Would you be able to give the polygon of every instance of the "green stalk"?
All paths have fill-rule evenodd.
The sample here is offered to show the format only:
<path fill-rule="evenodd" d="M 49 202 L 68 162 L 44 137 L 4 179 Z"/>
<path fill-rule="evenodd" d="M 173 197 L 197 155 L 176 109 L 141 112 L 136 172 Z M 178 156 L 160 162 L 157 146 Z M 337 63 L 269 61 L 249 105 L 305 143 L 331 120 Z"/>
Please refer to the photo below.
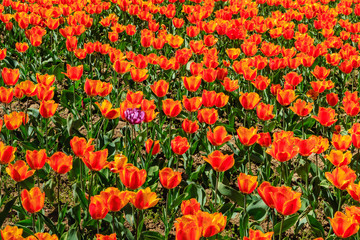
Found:
<path fill-rule="evenodd" d="M 279 240 L 283 239 L 282 238 L 282 233 L 284 220 L 284 216 L 281 217 L 281 222 L 279 236 Z"/>

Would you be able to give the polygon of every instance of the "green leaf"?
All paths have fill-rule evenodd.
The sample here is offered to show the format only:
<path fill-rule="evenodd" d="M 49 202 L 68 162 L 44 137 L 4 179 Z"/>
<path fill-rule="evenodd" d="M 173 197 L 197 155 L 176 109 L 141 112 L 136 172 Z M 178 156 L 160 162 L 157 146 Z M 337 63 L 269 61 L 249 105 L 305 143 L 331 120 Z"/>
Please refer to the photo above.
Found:
<path fill-rule="evenodd" d="M 54 224 L 50 219 L 41 213 L 39 211 L 38 215 L 45 223 L 52 232 L 52 233 L 58 235 L 56 236 L 61 237 Z"/>
<path fill-rule="evenodd" d="M 259 200 L 257 201 L 252 203 L 247 207 L 247 211 L 250 217 L 251 215 L 255 221 L 261 221 L 265 219 L 267 215 L 267 212 L 269 208 L 264 202 L 263 200 Z"/>
<path fill-rule="evenodd" d="M 162 240 L 164 239 L 164 235 L 163 237 L 160 233 L 152 231 L 145 231 L 141 233 L 141 235 L 143 239 L 154 240 Z"/>
<path fill-rule="evenodd" d="M 295 216 L 288 217 L 288 218 L 284 220 L 282 231 L 283 232 L 287 231 L 289 229 L 297 222 L 299 215 L 293 215 Z M 274 229 L 274 233 L 275 235 L 279 235 L 280 230 L 281 222 L 279 222 L 275 225 Z"/>
<path fill-rule="evenodd" d="M 5 206 L 3 210 L 0 214 L 0 229 L 1 227 L 8 216 L 9 213 L 17 198 L 16 197 L 14 198 L 5 204 Z"/>
<path fill-rule="evenodd" d="M 173 209 L 181 204 L 184 199 L 188 198 L 189 193 L 188 195 L 188 193 L 184 193 L 182 194 L 173 201 L 170 207 L 170 209 Z"/>
<path fill-rule="evenodd" d="M 83 209 L 87 209 L 88 205 L 88 201 L 85 196 L 85 192 L 84 194 L 81 189 L 79 188 L 81 187 L 75 186 L 75 192 L 78 197 L 79 197 L 80 201 L 80 203 Z"/>
<path fill-rule="evenodd" d="M 240 206 L 243 206 L 244 198 L 244 196 L 238 191 L 234 189 L 229 186 L 222 184 L 224 183 L 219 182 L 218 189 L 219 192 L 223 195 L 227 197 L 236 203 Z"/>
<path fill-rule="evenodd" d="M 314 217 L 310 215 L 308 215 L 307 218 L 307 220 L 309 224 L 310 225 L 312 230 L 314 231 L 317 236 L 324 237 L 325 235 L 323 227 L 321 223 Z"/>

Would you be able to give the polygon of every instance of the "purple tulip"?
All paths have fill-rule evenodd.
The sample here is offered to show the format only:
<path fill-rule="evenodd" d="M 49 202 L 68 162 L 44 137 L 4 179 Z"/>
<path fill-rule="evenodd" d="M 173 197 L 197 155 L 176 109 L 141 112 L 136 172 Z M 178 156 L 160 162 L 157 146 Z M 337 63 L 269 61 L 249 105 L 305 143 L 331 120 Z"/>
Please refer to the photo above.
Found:
<path fill-rule="evenodd" d="M 135 124 L 141 124 L 144 120 L 145 116 L 145 112 L 137 108 L 129 108 L 124 111 L 125 118 L 129 123 L 134 125 Z"/>

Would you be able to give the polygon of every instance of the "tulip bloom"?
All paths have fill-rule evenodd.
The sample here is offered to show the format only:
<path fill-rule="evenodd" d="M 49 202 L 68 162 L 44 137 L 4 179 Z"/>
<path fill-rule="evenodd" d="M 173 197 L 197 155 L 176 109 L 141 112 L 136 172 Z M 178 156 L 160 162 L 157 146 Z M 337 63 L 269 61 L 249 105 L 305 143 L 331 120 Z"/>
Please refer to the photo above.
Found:
<path fill-rule="evenodd" d="M 73 67 L 71 65 L 67 64 L 67 73 L 62 73 L 70 79 L 70 80 L 75 81 L 79 81 L 83 74 L 83 65 L 81 65 Z"/>
<path fill-rule="evenodd" d="M 37 170 L 41 169 L 45 164 L 47 159 L 46 149 L 42 149 L 38 151 L 36 150 L 32 151 L 28 150 L 26 152 L 26 160 L 28 164 L 32 169 Z"/>
<path fill-rule="evenodd" d="M 338 114 L 336 114 L 334 109 L 329 108 L 319 107 L 319 109 L 318 116 L 312 116 L 312 118 L 313 118 L 317 121 L 322 125 L 327 127 L 332 125 L 333 124 L 338 120 L 334 117 Z"/>
<path fill-rule="evenodd" d="M 278 102 L 283 106 L 287 106 L 291 104 L 296 98 L 295 91 L 291 89 L 285 89 L 283 90 L 279 89 L 276 97 Z"/>
<path fill-rule="evenodd" d="M 257 140 L 259 137 L 259 136 L 257 133 L 257 126 L 256 128 L 252 127 L 248 129 L 248 128 L 243 127 L 239 127 L 237 130 L 237 134 L 239 139 L 242 144 L 246 146 L 250 146 L 254 144 Z"/>
<path fill-rule="evenodd" d="M 298 99 L 294 104 L 294 106 L 293 107 L 289 107 L 293 112 L 299 116 L 304 117 L 311 113 L 311 112 L 313 108 L 313 103 L 307 103 L 307 102 L 300 99 Z"/>
<path fill-rule="evenodd" d="M 240 174 L 237 179 L 238 183 L 239 190 L 244 194 L 250 194 L 254 191 L 258 184 L 257 180 L 257 176 L 254 176 L 248 175 L 244 173 L 240 173 Z"/>
<path fill-rule="evenodd" d="M 171 140 L 171 147 L 173 152 L 178 155 L 183 155 L 190 147 L 190 146 L 188 142 L 187 138 L 179 136 L 178 136 Z"/>
<path fill-rule="evenodd" d="M 123 184 L 128 188 L 134 190 L 140 187 L 145 183 L 147 175 L 146 170 L 142 169 L 143 170 L 138 169 L 137 167 L 130 163 L 129 163 L 124 166 L 124 167 L 119 173 L 120 179 Z"/>
<path fill-rule="evenodd" d="M 35 170 L 29 170 L 29 166 L 27 165 L 25 161 L 21 160 L 17 160 L 14 164 L 8 163 L 10 164 L 6 167 L 6 171 L 11 178 L 15 181 L 17 182 L 21 182 L 32 176 L 35 172 Z"/>
<path fill-rule="evenodd" d="M 344 152 L 345 151 L 349 148 L 352 142 L 352 140 L 351 136 L 347 135 L 335 134 L 333 134 L 332 139 L 332 144 L 336 149 Z"/>
<path fill-rule="evenodd" d="M 339 167 L 350 164 L 352 156 L 351 152 L 349 151 L 345 152 L 345 153 L 339 150 L 331 150 L 330 154 L 325 156 L 334 166 Z"/>
<path fill-rule="evenodd" d="M 86 152 L 82 158 L 83 161 L 86 166 L 92 171 L 99 171 L 101 170 L 107 165 L 108 149 L 104 149 L 99 151 L 93 152 Z"/>
<path fill-rule="evenodd" d="M 15 153 L 17 149 L 16 147 L 8 146 L 7 146 L 2 142 L 0 140 L 0 164 L 1 164 L 5 165 L 10 163 L 11 162 L 15 159 Z"/>
<path fill-rule="evenodd" d="M 292 191 L 290 187 L 281 186 L 283 187 L 278 187 L 276 191 L 272 194 L 273 201 L 275 206 L 275 209 L 280 213 L 285 216 L 294 214 L 295 213 L 301 208 L 301 200 L 300 198 L 302 194 L 298 192 Z"/>
<path fill-rule="evenodd" d="M 92 218 L 92 219 L 99 220 L 104 219 L 106 216 L 109 210 L 108 208 L 106 199 L 102 196 L 101 195 L 91 196 L 89 207 L 89 212 Z"/>
<path fill-rule="evenodd" d="M 134 192 L 130 192 L 130 202 L 138 209 L 144 210 L 155 206 L 158 202 L 160 200 L 157 196 L 155 192 L 151 192 L 151 190 L 148 186 L 146 189 L 142 189 L 135 193 Z"/>
<path fill-rule="evenodd" d="M 200 226 L 202 226 L 202 236 L 206 238 L 213 236 L 221 232 L 225 229 L 227 217 L 225 215 L 224 217 L 222 213 L 215 213 L 211 214 L 206 212 L 201 212 L 201 211 L 197 213 L 198 223 L 199 221 Z"/>
<path fill-rule="evenodd" d="M 48 118 L 52 117 L 55 113 L 56 110 L 59 104 L 56 104 L 54 100 L 51 100 L 47 101 L 42 101 L 40 105 L 39 112 L 43 118 Z"/>
<path fill-rule="evenodd" d="M 183 173 L 179 172 L 173 171 L 173 169 L 166 167 L 159 171 L 159 177 L 160 181 L 164 188 L 168 189 L 172 189 L 176 187 L 180 184 L 182 177 L 181 179 L 181 174 Z"/>
<path fill-rule="evenodd" d="M 191 134 L 195 133 L 199 128 L 198 121 L 192 121 L 188 119 L 184 119 L 181 126 L 182 126 L 182 128 L 186 133 Z"/>
<path fill-rule="evenodd" d="M 202 77 L 200 76 L 193 76 L 189 77 L 182 77 L 183 81 L 183 83 L 186 89 L 191 92 L 196 92 L 200 86 Z"/>
<path fill-rule="evenodd" d="M 116 233 L 115 233 L 108 235 L 96 234 L 96 240 L 117 240 L 116 235 Z"/>
<path fill-rule="evenodd" d="M 112 105 L 109 101 L 105 99 L 102 103 L 101 105 L 97 102 L 94 103 L 99 107 L 102 116 L 108 119 L 115 119 L 120 117 L 120 108 L 113 109 L 112 106 Z"/>
<path fill-rule="evenodd" d="M 8 115 L 4 115 L 4 121 L 5 125 L 8 130 L 15 130 L 17 129 L 22 125 L 20 124 L 24 124 L 25 125 L 29 120 L 28 114 L 26 118 L 25 117 L 25 113 L 23 112 L 13 112 Z"/>
<path fill-rule="evenodd" d="M 22 233 L 23 235 L 23 229 L 21 228 L 16 227 L 18 226 L 12 226 L 8 225 L 2 230 L 0 230 L 1 236 L 2 239 L 19 240 L 23 240 Z M 1 48 L 0 50 L 0 57 L 1 55 Z"/>
<path fill-rule="evenodd" d="M 360 202 L 360 185 L 358 184 L 352 183 L 348 185 L 347 190 L 347 191 L 351 196 L 354 200 Z"/>
<path fill-rule="evenodd" d="M 218 111 L 216 109 L 212 108 L 203 108 L 198 111 L 197 119 L 198 119 L 200 123 L 204 123 L 204 122 L 210 125 L 214 124 L 218 119 Z"/>
<path fill-rule="evenodd" d="M 147 153 L 149 154 L 151 150 L 152 147 L 153 149 L 151 153 L 152 155 L 156 155 L 160 151 L 160 147 L 159 140 L 155 141 L 155 143 L 152 139 L 148 139 L 145 143 L 145 148 Z"/>
<path fill-rule="evenodd" d="M 258 144 L 262 147 L 268 147 L 270 146 L 272 142 L 271 137 L 269 132 L 265 132 L 267 133 L 258 133 L 259 137 L 257 141 Z"/>
<path fill-rule="evenodd" d="M 295 143 L 298 148 L 298 151 L 300 155 L 306 157 L 310 156 L 313 152 L 314 147 L 315 148 L 317 141 L 317 140 L 313 138 L 309 138 L 307 139 L 303 139 L 295 140 Z"/>
<path fill-rule="evenodd" d="M 194 198 L 193 198 L 189 200 L 183 200 L 181 206 L 181 211 L 183 215 L 196 215 L 197 212 L 200 211 L 200 203 Z"/>
<path fill-rule="evenodd" d="M 356 173 L 346 165 L 344 166 L 338 167 L 333 170 L 333 172 L 325 172 L 325 176 L 329 182 L 330 182 L 337 188 L 341 190 L 345 190 L 349 185 L 355 181 L 356 177 Z"/>
<path fill-rule="evenodd" d="M 38 212 L 43 208 L 45 200 L 45 193 L 42 193 L 40 189 L 38 187 L 34 187 L 29 191 L 26 189 L 23 190 L 21 194 L 21 201 L 24 208 L 24 209 L 30 213 L 34 213 Z"/>
<path fill-rule="evenodd" d="M 19 71 L 19 69 L 10 69 L 5 67 L 2 71 L 2 78 L 5 85 L 9 86 L 13 86 L 18 82 L 20 74 Z"/>
<path fill-rule="evenodd" d="M 84 156 L 86 152 L 90 152 L 94 151 L 95 147 L 92 143 L 94 139 L 90 138 L 87 142 L 85 138 L 80 138 L 76 136 L 70 140 L 70 145 L 72 149 L 72 150 L 77 157 L 82 157 Z"/>
<path fill-rule="evenodd" d="M 265 203 L 265 204 L 271 208 L 275 208 L 275 204 L 273 198 L 272 199 L 273 194 L 277 191 L 277 188 L 272 186 L 271 185 L 270 183 L 265 181 L 257 188 L 257 191 L 259 195 Z"/>
<path fill-rule="evenodd" d="M 175 223 L 174 223 L 176 230 L 176 239 L 181 240 L 200 240 L 200 239 L 202 235 L 202 228 L 198 221 L 198 218 L 194 215 L 185 215 L 180 218 L 177 218 Z"/>
<path fill-rule="evenodd" d="M 163 112 L 169 117 L 175 117 L 180 114 L 180 113 L 182 109 L 181 103 L 180 101 L 176 101 L 172 99 L 167 99 L 162 101 Z"/>
<path fill-rule="evenodd" d="M 228 134 L 224 126 L 217 126 L 216 128 L 215 126 L 213 132 L 209 126 L 207 133 L 207 138 L 210 143 L 214 146 L 220 146 L 227 142 L 231 139 L 232 136 Z"/>
<path fill-rule="evenodd" d="M 195 97 L 188 99 L 184 94 L 182 102 L 186 110 L 190 112 L 195 112 L 201 107 L 202 103 L 202 98 L 200 97 Z"/>
<path fill-rule="evenodd" d="M 285 138 L 274 141 L 272 144 L 270 148 L 265 151 L 275 159 L 281 162 L 285 162 L 288 161 L 294 157 L 295 157 L 298 152 L 298 147 L 293 143 L 295 142 Z"/>
<path fill-rule="evenodd" d="M 257 93 L 253 92 L 249 92 L 251 93 L 245 92 L 247 93 L 241 93 L 241 97 L 240 95 L 239 100 L 241 104 L 244 108 L 246 110 L 250 110 L 255 108 L 260 101 L 261 99 L 260 97 Z"/>
<path fill-rule="evenodd" d="M 126 191 L 121 191 L 118 189 L 114 187 L 110 187 L 100 193 L 100 196 L 102 196 L 106 203 L 108 209 L 112 212 L 117 212 L 121 210 L 124 206 L 126 206 L 129 201 L 128 194 L 128 192 Z"/>
<path fill-rule="evenodd" d="M 274 106 L 269 104 L 261 103 L 259 103 L 256 108 L 256 112 L 259 119 L 263 121 L 265 121 L 270 120 L 274 118 L 273 110 Z"/>
<path fill-rule="evenodd" d="M 32 236 L 27 237 L 26 240 L 58 240 L 58 238 L 55 234 L 51 235 L 48 233 L 42 233 L 38 232 L 40 233 L 36 233 Z"/>
<path fill-rule="evenodd" d="M 59 174 L 64 174 L 68 172 L 72 169 L 73 161 L 73 160 L 72 156 L 69 156 L 62 152 L 55 152 L 51 157 L 47 159 L 47 162 L 53 170 Z"/>
<path fill-rule="evenodd" d="M 219 172 L 223 172 L 228 170 L 233 167 L 234 163 L 234 154 L 230 155 L 225 155 L 221 152 L 218 150 L 217 150 L 213 152 L 207 157 L 203 156 L 204 161 L 208 162 L 213 168 L 215 171 Z"/>
<path fill-rule="evenodd" d="M 347 238 L 357 233 L 359 229 L 359 224 L 353 216 L 348 216 L 341 212 L 336 212 L 334 216 L 334 218 L 329 218 L 330 222 L 331 225 L 334 232 L 338 237 L 343 238 Z"/>
<path fill-rule="evenodd" d="M 169 83 L 164 80 L 160 80 L 151 85 L 150 86 L 150 87 L 152 91 L 156 96 L 160 98 L 165 96 L 167 94 L 169 87 Z"/>
<path fill-rule="evenodd" d="M 270 232 L 264 233 L 259 230 L 255 230 L 251 229 L 249 231 L 249 237 L 244 237 L 243 240 L 271 240 L 274 233 L 275 232 Z"/>

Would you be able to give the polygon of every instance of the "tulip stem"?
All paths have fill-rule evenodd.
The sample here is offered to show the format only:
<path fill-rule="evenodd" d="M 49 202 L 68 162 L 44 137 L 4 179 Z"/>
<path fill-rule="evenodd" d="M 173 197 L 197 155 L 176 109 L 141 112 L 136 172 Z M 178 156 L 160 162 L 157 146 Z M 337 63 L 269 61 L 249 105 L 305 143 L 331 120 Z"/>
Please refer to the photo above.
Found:
<path fill-rule="evenodd" d="M 115 212 L 113 212 L 112 215 L 112 222 L 113 232 L 115 233 L 116 232 L 115 229 Z"/>
<path fill-rule="evenodd" d="M 90 117 L 89 115 L 90 120 L 89 118 L 88 130 L 89 128 L 88 135 L 88 139 L 91 138 L 92 134 L 92 127 L 91 129 L 92 123 L 92 97 L 90 97 L 90 101 L 89 112 Z"/>
<path fill-rule="evenodd" d="M 92 190 L 94 178 L 94 173 L 95 172 L 91 171 L 91 177 L 90 175 L 91 180 L 90 178 L 89 194 L 88 193 L 89 197 L 89 201 L 88 208 L 90 206 L 90 202 L 92 194 Z"/>
<path fill-rule="evenodd" d="M 60 193 L 61 177 L 60 173 L 59 175 L 58 173 L 58 182 L 57 180 L 58 184 L 57 198 L 58 202 L 58 213 L 60 216 L 61 208 Z"/>
<path fill-rule="evenodd" d="M 40 188 L 40 179 L 39 172 L 40 171 L 36 170 L 37 180 L 38 187 Z"/>
<path fill-rule="evenodd" d="M 217 209 L 217 196 L 218 192 L 219 178 L 219 172 L 216 172 L 216 180 L 215 187 L 214 202 L 214 206 L 216 212 Z"/>
<path fill-rule="evenodd" d="M 45 147 L 47 154 L 48 152 L 48 118 L 45 118 Z"/>
<path fill-rule="evenodd" d="M 100 230 L 100 220 L 98 220 L 97 223 L 97 234 L 99 234 Z"/>
<path fill-rule="evenodd" d="M 279 236 L 279 240 L 283 239 L 282 238 L 283 225 L 284 221 L 284 216 L 281 216 L 281 222 Z"/>
<path fill-rule="evenodd" d="M 83 176 L 83 163 L 81 159 L 79 157 L 80 163 L 80 186 L 83 193 L 84 191 Z"/>
<path fill-rule="evenodd" d="M 35 218 L 35 214 L 37 213 L 33 213 L 32 216 L 32 224 L 33 232 L 35 233 L 36 232 L 35 227 L 36 219 Z"/>
<path fill-rule="evenodd" d="M 341 189 L 338 189 L 338 200 L 339 202 L 338 207 L 338 211 L 340 211 L 342 202 Z"/>

